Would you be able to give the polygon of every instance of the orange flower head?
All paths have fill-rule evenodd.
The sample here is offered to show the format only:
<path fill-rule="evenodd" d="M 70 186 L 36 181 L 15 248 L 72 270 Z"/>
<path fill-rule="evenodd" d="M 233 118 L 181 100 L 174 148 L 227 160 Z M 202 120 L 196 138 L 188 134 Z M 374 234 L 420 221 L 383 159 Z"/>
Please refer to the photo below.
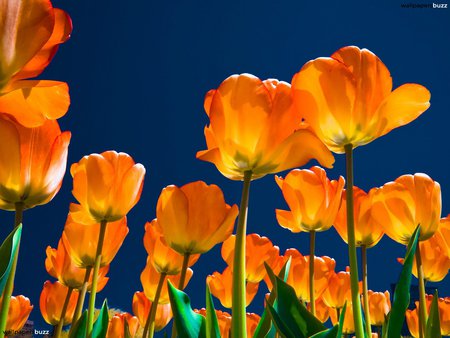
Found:
<path fill-rule="evenodd" d="M 450 297 L 447 297 L 443 298 L 439 298 L 438 301 L 438 305 L 440 321 L 441 335 L 444 336 L 449 336 L 450 334 Z"/>
<path fill-rule="evenodd" d="M 50 325 L 56 325 L 59 323 L 62 309 L 69 288 L 65 286 L 58 281 L 52 283 L 49 281 L 45 281 L 40 297 L 40 307 L 41 313 L 45 321 Z M 71 324 L 79 294 L 77 290 L 72 291 L 66 313 L 64 319 L 64 325 Z"/>
<path fill-rule="evenodd" d="M 160 273 L 165 273 L 169 275 L 175 275 L 180 273 L 182 269 L 184 257 L 180 254 L 168 246 L 160 230 L 157 219 L 154 219 L 151 223 L 147 222 L 145 226 L 144 245 L 154 267 Z M 190 256 L 189 260 L 188 267 L 192 266 L 199 259 L 200 254 Z"/>
<path fill-rule="evenodd" d="M 308 62 L 302 68 L 292 79 L 293 102 L 301 115 L 312 128 L 321 140 L 335 153 L 344 153 L 344 148 L 347 144 L 356 147 L 364 145 L 400 126 L 410 123 L 430 107 L 430 92 L 423 86 L 411 83 L 405 84 L 392 91 L 392 80 L 389 71 L 379 58 L 369 50 L 351 46 L 347 46 L 338 50 L 330 57 L 322 57 Z"/>
<path fill-rule="evenodd" d="M 419 243 L 421 255 L 422 265 L 424 275 L 424 279 L 431 282 L 438 282 L 443 280 L 446 276 L 450 267 L 450 259 L 447 254 L 448 252 L 446 244 L 441 233 L 437 231 L 432 237 L 427 240 L 420 242 Z M 415 259 L 413 262 L 413 268 L 412 272 L 417 279 L 418 277 L 416 261 Z M 396 259 L 403 265 L 404 260 L 403 258 Z"/>
<path fill-rule="evenodd" d="M 395 241 L 407 245 L 416 227 L 420 224 L 420 241 L 426 240 L 432 236 L 438 228 L 441 214 L 441 192 L 440 185 L 425 174 L 415 174 L 413 175 L 404 175 L 398 178 L 393 182 L 386 183 L 383 187 L 378 189 L 374 193 L 373 199 L 372 214 L 378 223 L 382 225 L 386 234 Z"/>
<path fill-rule="evenodd" d="M 340 309 L 344 307 L 345 302 L 350 303 L 352 299 L 351 296 L 351 290 L 350 273 L 348 268 L 347 271 L 331 272 L 328 284 L 322 295 L 322 297 L 326 305 L 332 308 L 336 308 Z"/>
<path fill-rule="evenodd" d="M 218 310 L 215 310 L 218 321 L 220 336 L 223 338 L 230 338 L 231 334 L 231 324 L 232 318 L 230 314 L 226 312 Z M 195 312 L 201 315 L 206 318 L 207 313 L 205 308 L 201 308 L 203 309 L 194 309 L 194 313 Z"/>
<path fill-rule="evenodd" d="M 372 213 L 372 197 L 376 190 L 377 189 L 371 189 L 368 194 L 363 190 L 355 186 L 353 191 L 354 197 L 354 215 L 355 235 L 356 245 L 360 246 L 364 245 L 368 248 L 375 246 L 380 241 L 384 234 L 382 226 L 378 223 Z M 342 202 L 335 220 L 334 225 L 335 228 L 343 240 L 348 244 L 347 229 L 346 200 L 346 194 L 344 189 L 342 196 Z"/>
<path fill-rule="evenodd" d="M 183 255 L 187 253 L 192 254 L 203 253 L 208 251 L 217 244 L 222 242 L 231 235 L 238 212 L 238 208 L 236 205 L 230 206 L 226 204 L 221 189 L 215 185 L 208 185 L 201 181 L 197 181 L 185 185 L 181 187 L 170 185 L 163 189 L 159 197 L 156 211 L 158 222 L 167 244 L 176 251 Z"/>
<path fill-rule="evenodd" d="M 160 278 L 161 274 L 155 269 L 149 259 L 148 259 L 145 267 L 140 277 L 144 292 L 146 296 L 150 301 L 154 301 L 157 288 Z M 158 304 L 166 304 L 170 302 L 169 298 L 167 285 L 167 281 L 170 281 L 174 286 L 178 287 L 180 280 L 181 274 L 176 275 L 170 275 L 166 277 L 162 289 Z M 187 285 L 193 274 L 192 269 L 188 268 L 186 274 L 185 284 L 183 288 Z"/>
<path fill-rule="evenodd" d="M 232 271 L 230 267 L 228 267 L 221 273 L 217 272 L 217 271 L 207 277 L 207 283 L 210 289 L 212 295 L 219 299 L 222 305 L 223 306 L 230 309 L 232 308 L 232 294 L 233 290 L 232 283 Z M 249 306 L 258 291 L 259 283 L 255 283 L 247 281 L 246 284 L 246 306 Z"/>
<path fill-rule="evenodd" d="M 137 317 L 133 316 L 128 313 L 122 313 L 118 314 L 115 314 L 109 321 L 107 333 L 105 338 L 122 338 L 126 337 L 125 332 L 125 320 L 128 325 L 129 333 L 131 338 L 135 337 L 139 328 L 139 321 Z"/>
<path fill-rule="evenodd" d="M 254 313 L 246 313 L 246 323 L 247 333 L 247 337 L 253 337 L 259 322 L 261 318 L 260 316 Z"/>
<path fill-rule="evenodd" d="M 33 128 L 28 128 L 21 125 L 7 115 L 0 113 L 0 208 L 4 210 L 15 210 L 16 203 L 23 203 L 26 208 L 30 208 L 50 202 L 59 190 L 66 170 L 67 154 L 71 133 L 61 131 L 57 121 L 46 121 L 43 125 Z"/>
<path fill-rule="evenodd" d="M 347 303 L 342 332 L 344 334 L 353 334 L 355 331 L 353 314 L 353 310 L 352 303 Z M 337 316 L 337 310 L 335 309 L 330 309 L 330 318 L 333 325 L 335 325 L 339 322 L 339 318 Z"/>
<path fill-rule="evenodd" d="M 133 297 L 132 309 L 134 314 L 138 319 L 141 327 L 145 327 L 146 322 L 152 305 L 152 302 L 146 297 L 144 292 L 136 292 Z M 172 314 L 170 302 L 166 304 L 158 304 L 155 319 L 155 331 L 157 332 L 162 330 L 169 323 L 172 318 Z"/>
<path fill-rule="evenodd" d="M 297 249 L 288 249 L 285 253 L 285 257 L 287 260 L 291 256 L 291 264 L 290 271 L 288 276 L 287 283 L 293 287 L 296 293 L 297 297 L 303 301 L 310 302 L 309 285 L 309 262 L 310 256 L 303 256 Z M 314 267 L 315 271 L 314 275 L 315 291 L 314 289 L 315 299 L 318 299 L 323 293 L 327 287 L 329 279 L 333 272 L 336 264 L 335 260 L 327 256 L 320 257 L 316 256 L 314 258 Z"/>
<path fill-rule="evenodd" d="M 67 251 L 61 239 L 59 240 L 57 249 L 51 248 L 49 245 L 46 250 L 46 255 L 45 266 L 48 273 L 59 280 L 63 284 L 68 287 L 71 287 L 77 289 L 81 289 L 83 285 L 86 272 L 86 269 L 77 267 L 75 263 Z M 106 276 L 109 270 L 109 265 L 99 269 L 97 292 L 101 291 L 109 280 Z M 89 282 L 92 283 L 92 275 L 91 273 Z M 90 288 L 89 284 L 88 288 Z"/>
<path fill-rule="evenodd" d="M 411 310 L 407 309 L 405 314 L 406 316 L 406 320 L 408 328 L 412 337 L 416 338 L 419 337 L 419 320 L 418 311 L 417 309 Z"/>
<path fill-rule="evenodd" d="M 328 307 L 325 303 L 323 299 L 323 294 L 320 298 L 315 300 L 315 309 L 316 311 L 315 316 L 323 323 L 325 323 L 330 317 L 330 307 Z M 307 304 L 307 308 L 310 312 L 311 304 L 311 302 Z"/>
<path fill-rule="evenodd" d="M 141 164 L 136 164 L 132 158 L 126 153 L 118 153 L 114 151 L 107 151 L 100 154 L 93 154 L 83 157 L 79 162 L 72 165 L 70 170 L 73 178 L 73 194 L 80 204 L 82 209 L 91 217 L 93 223 L 104 221 L 111 222 L 117 221 L 123 218 L 139 200 L 141 194 L 145 172 L 145 167 Z M 72 216 L 76 219 L 77 213 Z"/>
<path fill-rule="evenodd" d="M 63 243 L 76 266 L 84 268 L 94 266 L 98 241 L 100 229 L 100 223 L 88 225 L 77 222 L 73 216 L 73 211 L 79 209 L 79 205 L 71 204 L 71 210 L 66 221 L 62 237 Z M 114 258 L 121 246 L 129 230 L 127 226 L 127 220 L 125 216 L 121 219 L 107 224 L 105 234 L 104 244 L 102 249 L 101 266 L 109 265 Z"/>
<path fill-rule="evenodd" d="M 288 83 L 272 79 L 263 81 L 250 74 L 228 76 L 217 89 L 210 90 L 205 97 L 204 107 L 211 124 L 205 128 L 205 136 L 208 149 L 197 153 L 197 158 L 213 163 L 221 173 L 229 179 L 242 180 L 246 171 L 252 171 L 252 179 L 259 178 L 267 174 L 274 173 L 305 165 L 310 159 L 317 159 L 322 166 L 331 167 L 334 162 L 334 157 L 312 131 L 303 125 L 301 116 L 294 110 L 291 93 L 291 89 Z"/>
<path fill-rule="evenodd" d="M 71 18 L 63 10 L 52 7 L 50 1 L 44 0 L 20 0 L 16 1 L 8 0 L 1 0 L 0 5 L 0 12 L 9 14 L 0 19 L 0 55 L 2 55 L 0 62 L 0 111 L 11 115 L 21 124 L 27 127 L 36 127 L 43 124 L 47 119 L 53 120 L 62 116 L 67 112 L 70 102 L 67 84 L 63 82 L 42 80 L 23 80 L 38 76 L 51 61 L 61 43 L 65 42 L 69 37 L 72 30 Z"/>
<path fill-rule="evenodd" d="M 450 257 L 450 214 L 440 219 L 440 223 L 437 232 L 439 232 L 444 240 L 448 251 L 447 255 Z"/>
<path fill-rule="evenodd" d="M 368 289 L 368 299 L 369 305 L 370 319 L 371 325 L 382 326 L 385 320 L 385 316 L 388 314 L 391 309 L 390 295 L 389 291 L 381 292 L 374 292 Z"/>
<path fill-rule="evenodd" d="M 254 283 L 258 283 L 263 280 L 266 275 L 266 270 L 264 264 L 265 261 L 271 267 L 277 264 L 279 260 L 279 250 L 278 246 L 274 246 L 268 237 L 262 237 L 257 234 L 248 234 L 246 237 L 246 254 L 245 258 L 246 272 L 246 281 Z M 224 260 L 232 270 L 233 264 L 235 241 L 235 235 L 233 235 L 223 243 L 221 253 Z"/>
<path fill-rule="evenodd" d="M 332 225 L 336 217 L 341 201 L 341 197 L 345 182 L 344 178 L 341 176 L 338 181 L 333 180 L 329 180 L 324 169 L 316 166 L 309 169 L 294 169 L 283 179 L 277 176 L 275 178 L 291 211 L 276 209 L 276 216 L 278 221 L 281 226 L 294 232 L 307 231 L 324 231 L 329 229 Z"/>
<path fill-rule="evenodd" d="M 20 331 L 25 324 L 34 306 L 30 302 L 28 298 L 22 295 L 17 296 L 11 296 L 6 324 L 6 331 Z M 0 305 L 2 302 L 2 298 L 0 294 Z"/>

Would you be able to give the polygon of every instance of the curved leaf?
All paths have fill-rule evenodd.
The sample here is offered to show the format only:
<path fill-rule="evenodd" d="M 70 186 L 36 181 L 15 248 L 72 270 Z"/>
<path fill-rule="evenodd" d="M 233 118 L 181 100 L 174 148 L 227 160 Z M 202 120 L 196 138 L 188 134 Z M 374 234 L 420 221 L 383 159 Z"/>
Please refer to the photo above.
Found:
<path fill-rule="evenodd" d="M 0 295 L 2 294 L 10 273 L 13 264 L 14 258 L 18 249 L 22 232 L 22 224 L 18 225 L 20 226 L 15 227 L 13 231 L 7 237 L 0 247 Z"/>
<path fill-rule="evenodd" d="M 105 338 L 107 332 L 109 320 L 108 309 L 107 300 L 105 299 L 99 314 L 93 326 L 92 337 L 93 338 Z"/>
<path fill-rule="evenodd" d="M 210 290 L 208 285 L 206 285 L 206 337 L 209 338 L 221 338 L 220 333 L 218 321 L 216 313 L 214 306 L 213 300 L 211 295 Z"/>
<path fill-rule="evenodd" d="M 87 311 L 88 313 L 87 309 L 73 326 L 71 330 L 70 331 L 69 338 L 85 338 L 87 335 L 86 329 L 87 325 Z"/>
<path fill-rule="evenodd" d="M 438 304 L 438 293 L 436 289 L 431 306 L 429 315 L 426 327 L 426 332 L 425 337 L 429 337 L 438 338 L 442 337 L 441 335 L 440 322 Z"/>

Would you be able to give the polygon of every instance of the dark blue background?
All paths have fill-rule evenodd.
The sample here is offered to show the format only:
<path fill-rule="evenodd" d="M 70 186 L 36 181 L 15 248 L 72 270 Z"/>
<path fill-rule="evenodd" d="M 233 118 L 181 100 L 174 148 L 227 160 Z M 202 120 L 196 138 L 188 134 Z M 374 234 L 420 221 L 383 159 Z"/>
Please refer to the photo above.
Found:
<path fill-rule="evenodd" d="M 321 56 L 328 56 L 340 47 L 351 44 L 370 49 L 379 56 L 391 71 L 395 87 L 407 82 L 415 82 L 426 86 L 432 93 L 431 108 L 415 121 L 355 151 L 355 184 L 367 190 L 407 173 L 424 172 L 442 184 L 443 216 L 450 212 L 449 157 L 448 153 L 450 112 L 449 94 L 450 54 L 448 35 L 450 31 L 450 10 L 400 8 L 400 1 L 249 1 L 238 3 L 234 1 L 96 1 L 55 1 L 54 6 L 66 9 L 73 19 L 74 29 L 72 38 L 64 44 L 42 77 L 69 82 L 72 102 L 69 113 L 59 121 L 63 129 L 73 133 L 69 155 L 69 165 L 88 154 L 112 149 L 129 153 L 147 169 L 142 199 L 129 215 L 130 232 L 110 269 L 110 282 L 98 296 L 98 304 L 107 297 L 110 305 L 130 312 L 133 292 L 141 290 L 140 275 L 147 257 L 142 242 L 145 222 L 154 218 L 156 201 L 162 188 L 170 184 L 182 185 L 198 179 L 217 184 L 223 189 L 228 203 L 239 203 L 241 183 L 227 180 L 209 163 L 195 159 L 196 151 L 205 149 L 203 130 L 208 121 L 203 109 L 203 97 L 208 90 L 216 87 L 230 74 L 248 72 L 263 79 L 271 77 L 290 82 L 293 75 L 308 60 Z M 61 191 L 50 204 L 26 211 L 21 250 L 14 294 L 26 294 L 35 306 L 30 318 L 36 322 L 36 328 L 48 328 L 39 314 L 39 296 L 43 282 L 50 278 L 44 267 L 46 245 L 55 247 L 63 229 L 69 203 L 73 201 L 71 176 L 67 173 Z M 283 250 L 294 246 L 305 254 L 309 253 L 308 236 L 304 233 L 292 234 L 278 226 L 274 214 L 274 208 L 285 208 L 285 203 L 272 175 L 252 183 L 250 199 L 249 230 L 267 236 Z M 397 278 L 400 268 L 396 258 L 404 255 L 404 247 L 384 237 L 379 245 L 369 251 L 369 288 L 379 291 L 386 290 Z M 206 276 L 225 267 L 218 247 L 202 257 L 194 267 L 194 276 L 187 289 L 195 308 L 204 307 L 204 285 Z M 339 271 L 348 264 L 347 249 L 340 237 L 332 229 L 317 236 L 317 254 L 335 257 Z M 0 238 L 4 238 L 12 227 L 13 213 L 1 212 Z M 344 157 L 337 154 L 335 168 L 329 172 L 330 179 L 344 174 Z M 448 278 L 439 284 L 441 296 L 450 295 L 450 283 Z M 263 300 L 259 296 L 250 307 L 259 311 Z"/>

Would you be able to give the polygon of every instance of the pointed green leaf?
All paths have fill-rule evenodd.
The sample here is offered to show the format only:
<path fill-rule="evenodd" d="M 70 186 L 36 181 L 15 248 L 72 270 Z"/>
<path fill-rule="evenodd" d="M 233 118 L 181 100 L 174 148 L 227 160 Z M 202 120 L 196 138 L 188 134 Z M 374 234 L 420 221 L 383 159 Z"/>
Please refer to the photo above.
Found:
<path fill-rule="evenodd" d="M 338 336 L 339 329 L 339 325 L 335 324 L 332 328 L 328 329 L 325 330 L 315 334 L 310 338 L 335 338 L 339 337 L 340 338 L 342 336 Z"/>
<path fill-rule="evenodd" d="M 274 309 L 272 305 L 268 304 L 266 304 L 266 308 L 270 314 L 271 317 L 276 328 L 278 333 L 284 338 L 304 338 L 304 336 L 300 334 L 299 336 L 296 336 L 296 332 L 295 334 L 291 329 L 291 327 L 282 320 L 275 309 Z"/>
<path fill-rule="evenodd" d="M 70 332 L 69 337 L 70 338 L 85 338 L 87 335 L 86 329 L 87 325 L 87 311 L 88 313 L 87 309 L 78 320 L 74 325 L 73 323 L 73 327 Z"/>
<path fill-rule="evenodd" d="M 194 312 L 191 307 L 190 300 L 187 294 L 177 289 L 168 280 L 168 286 L 169 296 L 173 314 L 174 321 L 177 329 L 178 335 L 182 338 L 206 338 L 206 321 L 203 316 Z"/>
<path fill-rule="evenodd" d="M 13 231 L 7 237 L 0 247 L 0 295 L 2 294 L 10 273 L 13 264 L 14 258 L 18 249 L 22 232 L 22 224 L 18 225 L 20 226 L 15 227 Z"/>
<path fill-rule="evenodd" d="M 105 299 L 99 314 L 93 326 L 92 337 L 93 338 L 105 338 L 107 332 L 109 320 L 108 309 L 107 300 Z"/>
<path fill-rule="evenodd" d="M 345 302 L 340 314 L 338 326 L 338 330 L 337 337 L 339 338 L 341 337 L 343 333 L 343 329 L 345 317 L 347 305 L 347 302 Z"/>
<path fill-rule="evenodd" d="M 212 297 L 210 291 L 208 283 L 206 286 L 206 337 L 209 338 L 220 338 L 220 331 L 217 317 Z"/>
<path fill-rule="evenodd" d="M 386 333 L 388 338 L 397 338 L 401 336 L 401 330 L 404 322 L 406 309 L 407 309 L 410 302 L 410 293 L 409 293 L 412 275 L 412 269 L 414 257 L 418 243 L 418 240 L 420 232 L 420 226 L 418 226 L 414 232 L 409 242 L 403 266 L 398 283 L 397 284 L 394 293 L 392 308 L 389 315 L 389 320 L 387 326 L 387 331 Z"/>
<path fill-rule="evenodd" d="M 427 321 L 425 338 L 426 337 L 430 337 L 437 338 L 443 337 L 441 335 L 440 322 L 438 304 L 438 293 L 436 289 L 433 299 L 430 310 L 429 316 Z"/>

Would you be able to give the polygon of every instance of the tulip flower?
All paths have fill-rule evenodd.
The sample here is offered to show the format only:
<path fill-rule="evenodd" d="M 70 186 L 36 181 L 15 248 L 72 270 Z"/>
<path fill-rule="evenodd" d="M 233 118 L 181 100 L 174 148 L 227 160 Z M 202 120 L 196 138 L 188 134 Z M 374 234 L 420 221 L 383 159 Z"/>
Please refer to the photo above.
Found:
<path fill-rule="evenodd" d="M 136 292 L 133 297 L 132 309 L 134 314 L 138 319 L 141 327 L 145 327 L 146 321 L 150 312 L 152 302 L 146 297 L 144 292 Z M 162 330 L 169 323 L 172 318 L 172 314 L 170 302 L 166 304 L 159 304 L 157 308 L 155 319 L 155 331 L 157 332 Z"/>
<path fill-rule="evenodd" d="M 82 209 L 90 215 L 94 223 L 103 221 L 110 222 L 118 221 L 124 217 L 138 201 L 142 191 L 145 169 L 142 164 L 136 164 L 132 158 L 127 154 L 113 151 L 107 151 L 100 154 L 93 154 L 83 157 L 79 162 L 72 165 L 70 170 L 73 178 L 73 194 L 80 204 Z M 72 215 L 76 221 L 77 212 Z"/>
<path fill-rule="evenodd" d="M 72 30 L 72 24 L 69 16 L 61 9 L 53 8 L 50 2 L 45 0 L 20 1 L 5 0 L 0 3 L 0 13 L 8 13 L 7 19 L 0 20 L 0 53 L 2 57 L 0 61 L 0 111 L 12 115 L 16 121 L 27 127 L 36 127 L 43 124 L 47 119 L 53 120 L 62 116 L 67 112 L 70 102 L 67 84 L 63 82 L 42 80 L 24 80 L 38 76 L 51 61 L 61 43 L 65 42 L 69 37 Z"/>
<path fill-rule="evenodd" d="M 440 327 L 442 336 L 449 336 L 450 334 L 450 297 L 447 297 L 443 298 L 439 298 L 438 300 L 438 304 L 440 323 Z"/>
<path fill-rule="evenodd" d="M 226 312 L 218 310 L 216 310 L 216 314 L 218 321 L 219 329 L 221 338 L 230 338 L 231 325 L 232 319 L 230 314 Z M 195 312 L 201 315 L 206 318 L 206 309 L 203 308 L 199 310 L 198 309 L 194 309 Z"/>
<path fill-rule="evenodd" d="M 246 313 L 246 321 L 247 333 L 247 337 L 253 337 L 259 322 L 261 318 L 260 316 L 254 313 Z"/>
<path fill-rule="evenodd" d="M 323 323 L 327 322 L 330 316 L 330 307 L 326 305 L 326 304 L 323 299 L 323 293 L 321 297 L 315 300 L 315 307 L 316 311 L 315 315 L 317 319 L 318 319 Z M 311 303 L 307 303 L 307 308 L 310 312 L 311 310 Z"/>
<path fill-rule="evenodd" d="M 374 292 L 370 290 L 368 292 L 368 301 L 370 317 L 370 324 L 377 326 L 382 326 L 385 321 L 385 318 L 391 309 L 390 295 L 389 291 L 381 292 Z"/>
<path fill-rule="evenodd" d="M 144 245 L 150 258 L 151 263 L 160 274 L 164 273 L 168 275 L 175 275 L 180 273 L 184 270 L 193 265 L 199 259 L 200 255 L 190 255 L 186 262 L 183 255 L 180 254 L 168 246 L 160 230 L 157 219 L 154 219 L 151 223 L 147 222 L 145 226 Z"/>
<path fill-rule="evenodd" d="M 71 323 L 78 297 L 78 293 L 75 289 L 72 293 L 69 288 L 57 281 L 53 283 L 47 280 L 44 284 L 40 297 L 40 308 L 42 316 L 47 323 L 51 325 L 57 325 L 61 321 L 63 326 Z M 61 316 L 64 306 L 67 307 L 62 319 Z"/>
<path fill-rule="evenodd" d="M 228 267 L 221 273 L 217 272 L 217 271 L 207 277 L 207 283 L 210 289 L 212 295 L 219 299 L 222 305 L 227 308 L 232 308 L 232 271 L 230 267 Z M 250 304 L 254 298 L 258 290 L 259 283 L 256 283 L 247 281 L 246 286 L 246 307 Z"/>
<path fill-rule="evenodd" d="M 138 317 L 132 316 L 128 313 L 119 313 L 121 314 L 116 314 L 109 320 L 108 329 L 106 334 L 106 338 L 122 338 L 127 337 L 134 338 L 136 335 L 139 328 L 139 322 Z M 128 334 L 125 333 L 125 322 L 127 323 L 128 329 Z"/>
<path fill-rule="evenodd" d="M 411 310 L 407 309 L 405 314 L 406 318 L 407 325 L 410 332 L 411 336 L 415 338 L 419 337 L 419 319 L 418 310 L 416 309 Z"/>
<path fill-rule="evenodd" d="M 345 303 L 350 303 L 351 301 L 350 273 L 348 267 L 347 267 L 346 271 L 335 272 L 331 272 L 328 282 L 328 284 L 322 295 L 323 300 L 326 305 L 332 308 L 338 309 L 342 309 Z"/>
<path fill-rule="evenodd" d="M 257 234 L 250 234 L 246 236 L 246 254 L 245 258 L 246 274 L 246 282 L 258 283 L 263 280 L 266 275 L 266 268 L 265 270 L 264 262 L 271 266 L 271 267 L 278 263 L 279 257 L 279 250 L 278 246 L 274 246 L 268 237 L 262 237 Z M 235 247 L 236 237 L 234 234 L 223 243 L 221 253 L 225 262 L 233 269 L 233 259 Z"/>
<path fill-rule="evenodd" d="M 348 335 L 354 333 L 355 333 L 355 326 L 353 313 L 353 309 L 350 303 L 347 303 L 342 331 L 343 334 Z M 338 309 L 330 309 L 330 318 L 333 325 L 335 325 L 339 322 L 339 318 L 340 312 Z"/>
<path fill-rule="evenodd" d="M 17 296 L 11 296 L 8 312 L 6 324 L 6 331 L 12 332 L 21 330 L 25 324 L 34 306 L 30 302 L 29 298 L 22 295 Z M 2 298 L 0 296 L 0 303 L 2 302 Z"/>
<path fill-rule="evenodd" d="M 445 241 L 448 253 L 447 254 L 450 258 L 450 214 L 440 219 L 440 223 L 437 232 L 439 232 L 444 240 Z"/>

